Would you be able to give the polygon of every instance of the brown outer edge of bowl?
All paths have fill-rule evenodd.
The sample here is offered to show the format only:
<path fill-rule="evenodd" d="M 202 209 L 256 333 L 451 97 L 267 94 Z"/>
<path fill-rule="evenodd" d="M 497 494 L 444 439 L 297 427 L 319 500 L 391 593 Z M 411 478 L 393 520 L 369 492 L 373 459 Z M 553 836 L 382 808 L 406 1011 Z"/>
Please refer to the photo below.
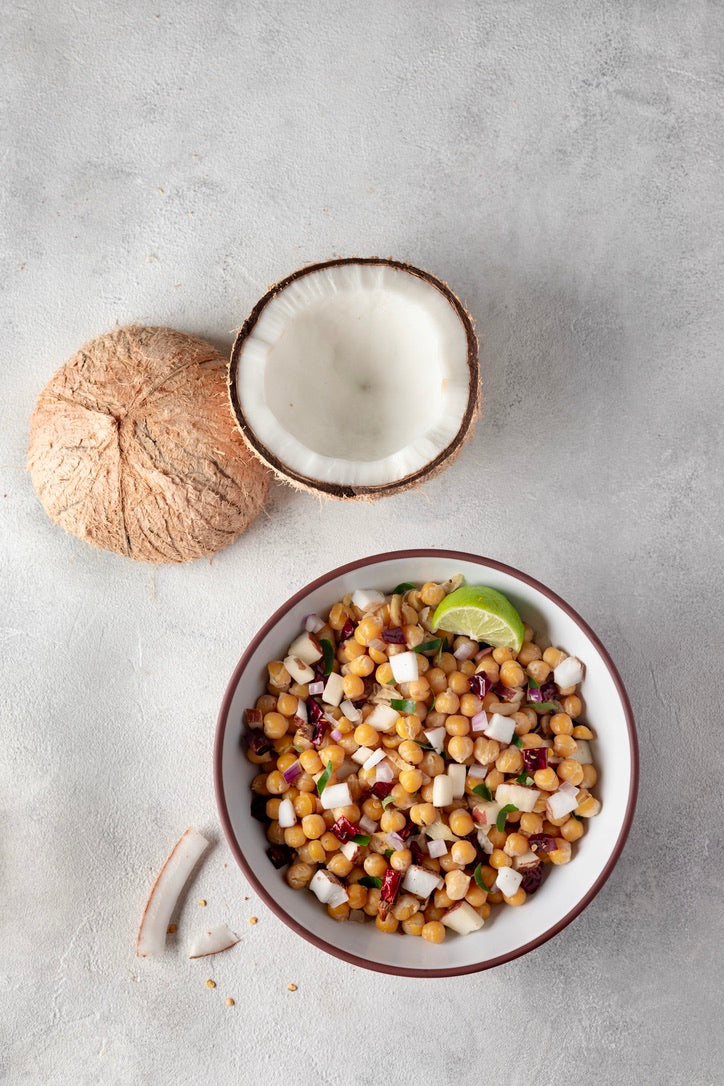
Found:
<path fill-rule="evenodd" d="M 376 554 L 338 567 L 309 583 L 275 611 L 250 642 L 235 669 L 226 690 L 219 713 L 214 748 L 214 783 L 221 824 L 234 857 L 254 889 L 275 915 L 299 935 L 320 949 L 353 965 L 379 972 L 403 977 L 444 978 L 479 972 L 511 961 L 536 949 L 559 933 L 581 913 L 599 892 L 609 877 L 623 850 L 631 825 L 637 800 L 639 777 L 639 751 L 634 719 L 628 695 L 612 658 L 590 626 L 559 596 L 540 582 L 505 563 L 466 552 L 432 549 L 412 549 Z M 312 933 L 288 915 L 261 884 L 243 854 L 233 831 L 224 794 L 222 771 L 222 751 L 230 704 L 240 677 L 256 647 L 283 615 L 313 590 L 346 573 L 383 561 L 425 557 L 446 558 L 452 561 L 466 561 L 509 574 L 537 590 L 558 605 L 583 630 L 599 651 L 613 681 L 624 709 L 631 750 L 631 770 L 627 806 L 621 831 L 603 871 L 583 899 L 565 916 L 541 935 L 510 952 L 488 961 L 457 967 L 426 970 L 393 966 L 367 960 L 346 952 Z"/>
<path fill-rule="evenodd" d="M 392 495 L 436 474 L 461 451 L 479 414 L 481 397 L 478 342 L 471 316 L 448 285 L 430 273 L 409 264 L 389 258 L 373 257 L 353 257 L 335 259 L 304 266 L 273 285 L 256 304 L 238 333 L 232 348 L 227 375 L 227 392 L 238 428 L 253 453 L 284 480 L 304 489 L 339 499 L 372 498 Z M 297 279 L 325 268 L 349 264 L 385 265 L 407 272 L 439 290 L 457 314 L 465 330 L 469 379 L 466 409 L 457 432 L 449 444 L 430 462 L 409 475 L 388 484 L 373 486 L 357 486 L 329 483 L 296 472 L 277 458 L 259 438 L 246 419 L 237 391 L 237 375 L 242 349 L 266 305 Z"/>

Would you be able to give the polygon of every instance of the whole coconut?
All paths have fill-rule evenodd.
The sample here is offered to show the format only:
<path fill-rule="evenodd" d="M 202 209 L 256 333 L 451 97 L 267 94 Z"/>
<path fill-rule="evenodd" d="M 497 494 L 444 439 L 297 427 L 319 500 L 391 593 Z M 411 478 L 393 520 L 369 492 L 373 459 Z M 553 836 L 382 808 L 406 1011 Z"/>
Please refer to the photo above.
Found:
<path fill-rule="evenodd" d="M 98 337 L 85 346 L 57 372 L 40 395 L 31 423 L 28 464 L 35 490 L 50 518 L 69 532 L 90 543 L 145 562 L 184 562 L 214 553 L 244 531 L 262 508 L 268 486 L 268 472 L 247 449 L 231 417 L 226 390 L 226 362 L 212 345 L 201 339 L 166 328 L 127 326 Z"/>

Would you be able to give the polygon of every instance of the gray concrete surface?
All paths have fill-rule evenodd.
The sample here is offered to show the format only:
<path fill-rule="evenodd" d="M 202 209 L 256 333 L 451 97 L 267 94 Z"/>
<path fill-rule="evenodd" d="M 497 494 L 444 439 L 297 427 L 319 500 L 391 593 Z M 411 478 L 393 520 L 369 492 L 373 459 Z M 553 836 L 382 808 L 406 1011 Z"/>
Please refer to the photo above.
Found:
<path fill-rule="evenodd" d="M 2 611 L 0 1078 L 11 1084 L 319 1083 L 370 1086 L 404 1079 L 448 1083 L 721 1085 L 722 917 L 721 609 L 722 525 L 721 69 L 722 5 L 704 2 L 468 2 L 266 3 L 8 1 L 2 19 L 2 366 L 0 370 L 0 563 Z M 413 544 L 460 547 L 503 559 L 550 583 L 591 621 L 621 668 L 637 714 L 643 759 L 640 802 L 629 844 L 612 879 L 589 909 L 563 934 L 527 958 L 486 974 L 425 984 L 356 971 L 301 942 L 256 901 L 219 837 L 209 767 L 215 716 L 223 688 L 244 643 L 267 614 L 305 580 L 352 556 Z M 209 336 L 224 346 L 267 284 L 300 264 L 334 254 L 391 254 L 425 266 L 454 285 L 475 316 L 481 336 L 487 417 L 454 467 L 420 491 L 369 507 L 329 504 L 275 486 L 267 517 L 217 559 L 183 568 L 146 568 L 94 550 L 57 531 L 43 515 L 23 466 L 34 398 L 55 368 L 80 345 L 118 320 L 166 323 Z M 240 949 L 200 969 L 175 949 L 153 969 L 133 959 L 134 929 L 152 871 L 180 830 L 192 821 L 219 841 L 181 916 L 197 919 L 196 895 L 244 934 Z"/>

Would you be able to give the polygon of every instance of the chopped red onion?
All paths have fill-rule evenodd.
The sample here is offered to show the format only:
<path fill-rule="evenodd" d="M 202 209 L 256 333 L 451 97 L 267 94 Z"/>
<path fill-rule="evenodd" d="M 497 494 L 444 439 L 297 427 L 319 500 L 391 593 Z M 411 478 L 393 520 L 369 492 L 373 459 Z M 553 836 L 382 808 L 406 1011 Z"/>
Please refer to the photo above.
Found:
<path fill-rule="evenodd" d="M 486 777 L 490 767 L 477 764 L 471 765 L 468 770 L 468 776 L 474 779 L 484 780 Z"/>
<path fill-rule="evenodd" d="M 557 847 L 554 836 L 547 834 L 541 833 L 530 835 L 529 842 L 531 850 L 535 853 L 545 853 L 555 851 Z"/>
<path fill-rule="evenodd" d="M 263 727 L 263 714 L 261 710 L 254 708 L 247 708 L 245 711 L 245 722 L 248 728 L 253 729 L 259 729 Z"/>
<path fill-rule="evenodd" d="M 534 686 L 528 683 L 526 694 L 526 699 L 530 704 L 541 703 L 544 701 L 540 687 L 536 685 Z"/>
<path fill-rule="evenodd" d="M 511 702 L 521 695 L 521 691 L 511 688 L 499 681 L 493 688 L 494 692 L 499 699 L 506 702 Z"/>
<path fill-rule="evenodd" d="M 470 677 L 470 692 L 482 698 L 492 689 L 493 685 L 492 681 L 485 671 L 481 671 L 476 673 Z"/>
<path fill-rule="evenodd" d="M 331 832 L 337 837 L 340 842 L 345 843 L 349 842 L 352 838 L 358 834 L 358 830 L 350 820 L 344 816 L 340 816 L 331 827 Z"/>
<path fill-rule="evenodd" d="M 391 782 L 386 782 L 377 780 L 373 785 L 370 791 L 376 798 L 383 799 L 387 797 L 391 793 L 393 786 Z"/>
<path fill-rule="evenodd" d="M 386 760 L 381 762 L 376 766 L 375 777 L 375 783 L 387 783 L 394 780 L 394 771 L 391 765 Z"/>
<path fill-rule="evenodd" d="M 303 773 L 303 768 L 298 760 L 293 763 L 293 764 L 283 771 L 283 776 L 286 782 L 290 785 L 299 776 Z"/>
<path fill-rule="evenodd" d="M 379 638 L 375 638 L 369 642 L 367 648 L 372 649 L 379 652 L 386 652 L 386 643 Z"/>
<path fill-rule="evenodd" d="M 551 679 L 543 683 L 540 688 L 542 702 L 554 701 L 560 696 L 556 684 Z"/>
<path fill-rule="evenodd" d="M 406 848 L 406 842 L 397 832 L 391 832 L 387 834 L 386 839 L 392 849 L 398 851 Z"/>
<path fill-rule="evenodd" d="M 428 853 L 431 858 L 439 858 L 447 853 L 447 845 L 445 841 L 441 839 L 442 840 L 430 840 L 427 845 Z"/>
<path fill-rule="evenodd" d="M 492 654 L 493 650 L 493 646 L 485 645 L 475 656 L 475 662 L 478 663 L 486 656 Z"/>
<path fill-rule="evenodd" d="M 342 733 L 335 727 L 330 734 L 332 739 L 336 742 L 342 738 Z"/>
<path fill-rule="evenodd" d="M 271 744 L 269 739 L 262 733 L 256 732 L 252 732 L 246 736 L 247 743 L 250 750 L 256 755 L 261 757 L 271 751 Z"/>
<path fill-rule="evenodd" d="M 319 695 L 323 693 L 326 684 L 325 681 L 320 680 L 314 682 L 309 685 L 309 695 Z"/>
<path fill-rule="evenodd" d="M 543 876 L 543 865 L 540 863 L 535 866 L 531 865 L 521 870 L 523 874 L 521 885 L 526 894 L 531 894 L 537 891 L 541 884 Z"/>
<path fill-rule="evenodd" d="M 578 787 L 573 785 L 570 781 L 563 781 L 560 785 L 558 791 L 565 793 L 571 794 L 573 796 L 577 796 L 578 792 Z"/>
<path fill-rule="evenodd" d="M 368 815 L 363 815 L 359 820 L 359 829 L 365 833 L 372 834 L 377 831 L 377 825 Z"/>
<path fill-rule="evenodd" d="M 354 635 L 355 625 L 350 618 L 349 620 L 348 618 L 339 634 L 339 640 L 344 641 L 349 639 Z"/>
<path fill-rule="evenodd" d="M 371 754 L 363 764 L 362 768 L 365 770 L 369 770 L 379 764 L 386 756 L 386 752 L 384 748 L 379 748 Z"/>
<path fill-rule="evenodd" d="M 304 625 L 306 630 L 311 633 L 316 634 L 325 626 L 325 622 L 316 614 L 310 614 L 304 617 Z"/>
<path fill-rule="evenodd" d="M 298 699 L 297 710 L 295 716 L 304 721 L 308 721 L 308 715 L 306 703 L 303 699 Z"/>
<path fill-rule="evenodd" d="M 522 753 L 525 770 L 529 773 L 534 773 L 540 769 L 545 769 L 548 765 L 548 750 L 545 746 L 538 748 L 523 748 Z"/>
<path fill-rule="evenodd" d="M 484 731 L 488 724 L 488 715 L 483 709 L 471 718 L 471 728 L 472 732 L 480 732 Z"/>
<path fill-rule="evenodd" d="M 405 634 L 401 627 L 383 628 L 381 635 L 382 640 L 390 644 L 406 644 Z"/>

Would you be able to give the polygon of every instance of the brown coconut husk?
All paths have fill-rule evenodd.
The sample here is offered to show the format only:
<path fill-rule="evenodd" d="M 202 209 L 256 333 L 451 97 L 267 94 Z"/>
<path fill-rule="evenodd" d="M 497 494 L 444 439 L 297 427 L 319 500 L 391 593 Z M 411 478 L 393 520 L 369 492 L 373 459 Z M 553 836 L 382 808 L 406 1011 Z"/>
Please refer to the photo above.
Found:
<path fill-rule="evenodd" d="M 240 431 L 249 448 L 271 469 L 279 480 L 299 489 L 336 499 L 371 500 L 405 491 L 417 486 L 445 470 L 456 458 L 471 435 L 481 410 L 482 395 L 478 354 L 478 342 L 472 317 L 448 285 L 429 273 L 412 265 L 389 258 L 342 258 L 311 264 L 297 270 L 271 287 L 256 304 L 238 333 L 232 349 L 228 373 L 228 396 Z M 384 264 L 407 272 L 433 285 L 443 294 L 459 316 L 466 334 L 469 377 L 467 408 L 459 428 L 450 444 L 421 469 L 405 477 L 387 484 L 375 486 L 348 486 L 315 479 L 298 473 L 280 460 L 259 438 L 246 418 L 237 393 L 237 374 L 243 347 L 266 305 L 297 279 L 324 268 L 348 264 Z"/>
<path fill-rule="evenodd" d="M 40 395 L 31 422 L 28 463 L 33 485 L 49 517 L 65 530 L 94 545 L 146 562 L 184 562 L 214 553 L 242 534 L 263 506 L 270 475 L 242 442 L 228 409 L 225 360 L 213 346 L 202 339 L 166 328 L 127 326 L 98 337 L 84 347 L 60 368 Z"/>

